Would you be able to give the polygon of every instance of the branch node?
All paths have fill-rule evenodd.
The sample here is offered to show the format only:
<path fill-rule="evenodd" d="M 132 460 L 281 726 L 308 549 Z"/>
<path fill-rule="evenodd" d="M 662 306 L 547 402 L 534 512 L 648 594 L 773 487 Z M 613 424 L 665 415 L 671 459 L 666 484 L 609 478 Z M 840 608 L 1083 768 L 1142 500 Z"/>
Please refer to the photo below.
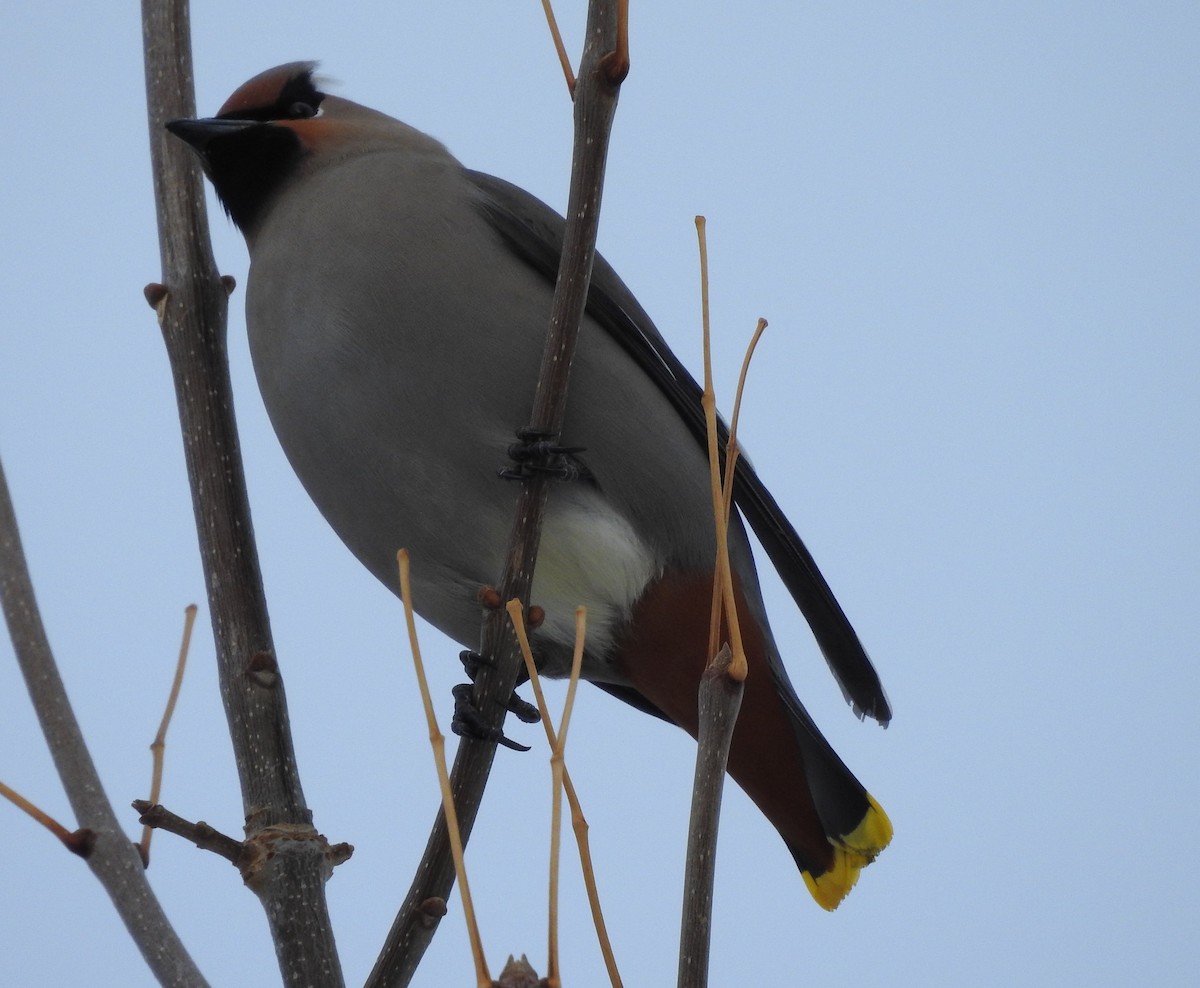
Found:
<path fill-rule="evenodd" d="M 517 959 L 510 955 L 503 970 L 495 984 L 497 988 L 541 988 L 548 983 L 547 979 L 539 978 L 535 970 L 524 955 Z"/>
<path fill-rule="evenodd" d="M 418 908 L 420 922 L 427 929 L 432 929 L 436 927 L 441 919 L 447 914 L 448 910 L 447 904 L 444 898 L 434 896 L 428 898 L 421 902 Z"/>
<path fill-rule="evenodd" d="M 627 51 L 613 50 L 605 55 L 601 60 L 600 65 L 603 79 L 611 86 L 615 88 L 620 86 L 626 78 L 630 70 L 630 61 Z"/>
<path fill-rule="evenodd" d="M 353 851 L 352 845 L 343 843 L 330 847 L 327 838 L 310 825 L 296 824 L 280 824 L 263 829 L 241 844 L 241 855 L 237 863 L 244 882 L 252 890 L 259 893 L 276 878 L 276 873 L 266 867 L 281 855 L 295 853 L 306 844 L 315 843 L 321 846 L 323 861 L 322 878 L 326 880 L 332 875 L 333 868 L 349 858 Z"/>
<path fill-rule="evenodd" d="M 152 309 L 159 313 L 160 320 L 162 315 L 161 308 L 169 294 L 165 285 L 157 282 L 150 282 L 144 287 L 143 292 L 145 299 Z"/>
<path fill-rule="evenodd" d="M 328 847 L 327 854 L 331 867 L 335 867 L 343 863 L 352 857 L 354 850 L 354 846 L 346 842 L 339 842 Z"/>
<path fill-rule="evenodd" d="M 485 585 L 479 588 L 477 595 L 477 599 L 483 608 L 490 611 L 497 610 L 501 607 L 503 602 L 499 592 L 493 585 Z"/>
<path fill-rule="evenodd" d="M 601 73 L 607 82 L 615 89 L 621 85 L 629 73 L 630 67 L 628 20 L 629 5 L 628 0 L 618 0 L 616 14 L 616 40 L 614 49 L 600 58 Z"/>
<path fill-rule="evenodd" d="M 247 666 L 247 678 L 256 685 L 264 689 L 275 689 L 279 683 L 279 670 L 276 658 L 272 652 L 264 651 L 258 651 L 251 657 Z"/>
<path fill-rule="evenodd" d="M 89 828 L 81 828 L 64 837 L 62 841 L 65 847 L 74 854 L 86 860 L 90 857 L 96 845 L 98 838 L 97 832 Z"/>

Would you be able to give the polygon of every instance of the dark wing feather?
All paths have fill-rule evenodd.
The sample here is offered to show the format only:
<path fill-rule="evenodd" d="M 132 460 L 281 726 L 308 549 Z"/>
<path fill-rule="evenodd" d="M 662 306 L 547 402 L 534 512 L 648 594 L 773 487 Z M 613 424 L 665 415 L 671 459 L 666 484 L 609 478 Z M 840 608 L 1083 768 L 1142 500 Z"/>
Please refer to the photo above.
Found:
<path fill-rule="evenodd" d="M 831 670 L 856 713 L 887 724 L 891 717 L 891 708 L 874 667 L 807 548 L 745 456 L 737 466 L 734 483 L 734 499 L 809 624 Z M 702 388 L 673 353 L 641 306 L 608 263 L 596 255 L 587 307 L 589 314 L 604 327 L 667 396 L 701 445 L 707 445 L 705 421 L 701 403 Z M 486 219 L 519 256 L 553 283 L 557 277 L 564 221 L 553 209 L 512 184 L 479 172 L 466 172 L 480 194 L 479 206 Z M 722 450 L 728 435 L 724 422 L 720 424 Z"/>

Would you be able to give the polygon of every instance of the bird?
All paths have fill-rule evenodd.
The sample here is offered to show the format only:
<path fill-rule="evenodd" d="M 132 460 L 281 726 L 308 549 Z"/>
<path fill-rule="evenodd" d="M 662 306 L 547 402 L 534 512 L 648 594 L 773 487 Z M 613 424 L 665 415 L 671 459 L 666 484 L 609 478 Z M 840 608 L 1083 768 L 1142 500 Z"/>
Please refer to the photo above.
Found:
<path fill-rule="evenodd" d="M 479 638 L 481 589 L 501 573 L 519 486 L 503 476 L 508 450 L 530 414 L 565 225 L 560 214 L 514 184 L 464 167 L 438 140 L 390 116 L 325 91 L 315 62 L 293 62 L 264 71 L 238 87 L 213 118 L 170 120 L 166 128 L 191 147 L 250 252 L 245 319 L 255 374 L 272 426 L 300 482 L 345 545 L 384 584 L 394 589 L 396 549 L 410 550 L 414 608 L 427 621 L 466 647 Z M 530 596 L 546 614 L 532 639 L 539 670 L 552 677 L 569 674 L 576 606 L 589 609 L 582 677 L 631 705 L 697 735 L 697 685 L 705 664 L 716 553 L 700 387 L 610 265 L 597 254 L 559 442 L 570 478 L 552 486 Z M 893 835 L 890 819 L 821 734 L 792 687 L 768 621 L 745 523 L 749 524 L 814 633 L 818 646 L 856 714 L 888 724 L 892 709 L 866 651 L 801 539 L 745 457 L 736 468 L 728 548 L 749 671 L 726 769 L 780 834 L 818 905 L 834 910 Z"/>

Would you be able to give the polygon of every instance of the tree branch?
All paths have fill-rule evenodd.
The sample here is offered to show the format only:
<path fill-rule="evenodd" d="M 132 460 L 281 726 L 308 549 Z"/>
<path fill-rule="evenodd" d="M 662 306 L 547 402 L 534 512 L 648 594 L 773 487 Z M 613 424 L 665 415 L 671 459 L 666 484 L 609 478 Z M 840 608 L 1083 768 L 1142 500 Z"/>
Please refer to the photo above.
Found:
<path fill-rule="evenodd" d="M 152 972 L 163 984 L 204 987 L 207 983 L 175 933 L 147 882 L 140 855 L 122 829 L 104 790 L 68 699 L 46 635 L 32 587 L 6 479 L 0 465 L 0 597 L 16 656 L 51 754 L 79 826 L 95 834 L 95 842 L 86 856 L 90 869 L 104 887 Z"/>
<path fill-rule="evenodd" d="M 623 73 L 616 78 L 605 68 L 605 57 L 615 48 L 618 0 L 591 0 L 575 100 L 575 137 L 564 244 L 531 422 L 531 430 L 557 437 L 564 418 L 568 379 L 587 296 L 594 256 L 608 142 Z M 453 868 L 444 818 L 440 811 L 415 877 L 367 983 L 368 988 L 407 986 L 436 928 L 420 905 L 430 897 L 447 898 L 453 883 Z M 550 482 L 536 471 L 522 483 L 500 591 L 500 600 L 520 599 L 527 605 Z M 516 684 L 522 660 L 504 610 L 499 608 L 485 615 L 482 654 L 496 658 L 495 665 L 483 667 L 476 679 L 474 699 L 486 725 L 498 727 L 503 723 L 506 702 Z M 460 740 L 451 778 L 463 841 L 467 841 L 478 810 L 496 749 L 494 742 L 465 737 Z"/>
<path fill-rule="evenodd" d="M 146 800 L 134 800 L 132 806 L 139 814 L 139 821 L 149 828 L 161 829 L 190 841 L 203 850 L 208 850 L 237 866 L 242 855 L 243 843 L 216 830 L 201 820 L 193 823 L 169 811 L 159 804 Z"/>
<path fill-rule="evenodd" d="M 699 687 L 699 727 L 687 850 L 680 942 L 678 988 L 703 988 L 707 985 L 710 947 L 712 906 L 718 826 L 728 755 L 744 689 L 744 681 L 730 675 L 734 654 L 726 643 L 704 670 Z"/>
<path fill-rule="evenodd" d="M 285 984 L 339 986 L 343 984 L 324 894 L 330 864 L 328 844 L 312 829 L 312 817 L 304 798 L 291 741 L 283 684 L 278 672 L 256 552 L 236 430 L 226 352 L 227 285 L 219 276 L 211 253 L 200 174 L 192 156 L 163 129 L 166 120 L 195 116 L 188 14 L 186 0 L 142 0 L 143 32 L 149 128 L 164 288 L 150 285 L 147 296 L 157 309 L 175 384 L 186 460 L 216 647 L 221 690 L 241 785 L 248 842 L 267 832 L 291 834 L 252 885 L 266 909 Z"/>

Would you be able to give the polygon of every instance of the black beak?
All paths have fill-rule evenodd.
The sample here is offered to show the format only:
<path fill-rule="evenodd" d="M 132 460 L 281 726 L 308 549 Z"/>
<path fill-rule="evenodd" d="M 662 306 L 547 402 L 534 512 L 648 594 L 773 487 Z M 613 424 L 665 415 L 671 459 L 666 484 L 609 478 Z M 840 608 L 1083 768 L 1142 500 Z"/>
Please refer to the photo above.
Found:
<path fill-rule="evenodd" d="M 262 123 L 258 121 L 234 119 L 206 118 L 204 119 L 179 119 L 166 122 L 165 126 L 168 131 L 188 144 L 203 157 L 209 145 L 215 140 L 240 133 L 253 128 L 261 127 Z"/>

